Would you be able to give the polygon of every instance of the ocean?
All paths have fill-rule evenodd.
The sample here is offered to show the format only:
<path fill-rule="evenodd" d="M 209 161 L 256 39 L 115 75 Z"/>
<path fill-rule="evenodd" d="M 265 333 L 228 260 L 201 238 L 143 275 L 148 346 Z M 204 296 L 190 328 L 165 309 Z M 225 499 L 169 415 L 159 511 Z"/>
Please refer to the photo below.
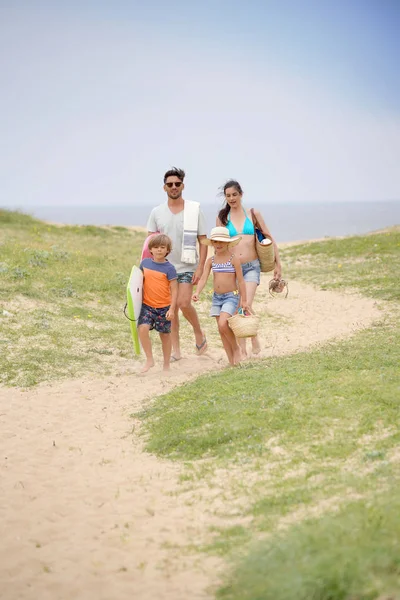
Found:
<path fill-rule="evenodd" d="M 268 227 L 278 242 L 284 242 L 345 235 L 362 234 L 389 226 L 400 224 L 400 201 L 381 201 L 377 202 L 294 203 L 267 203 L 256 206 L 261 212 Z M 75 224 L 141 226 L 145 227 L 152 206 L 119 205 L 107 206 L 91 206 L 39 206 L 22 210 L 38 218 L 56 223 Z M 221 203 L 202 205 L 209 231 L 215 224 L 215 219 Z"/>

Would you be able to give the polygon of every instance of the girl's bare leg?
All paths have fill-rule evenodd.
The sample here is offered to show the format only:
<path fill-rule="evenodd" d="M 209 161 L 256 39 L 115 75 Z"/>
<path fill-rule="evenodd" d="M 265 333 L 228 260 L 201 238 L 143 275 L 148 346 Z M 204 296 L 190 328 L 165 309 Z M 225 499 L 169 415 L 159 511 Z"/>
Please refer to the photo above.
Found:
<path fill-rule="evenodd" d="M 162 346 L 163 358 L 163 370 L 167 372 L 170 368 L 171 351 L 172 345 L 171 334 L 167 333 L 159 333 Z"/>
<path fill-rule="evenodd" d="M 221 312 L 220 316 L 218 319 L 218 326 L 219 330 L 230 364 L 234 365 L 238 364 L 241 360 L 241 350 L 239 346 L 235 336 L 233 332 L 230 328 L 228 324 L 228 320 L 231 316 L 229 313 Z M 224 342 L 225 337 L 226 346 Z"/>
<path fill-rule="evenodd" d="M 138 333 L 141 344 L 144 352 L 146 356 L 146 360 L 145 364 L 141 370 L 142 373 L 144 373 L 154 366 L 154 361 L 152 351 L 152 347 L 150 337 L 150 325 L 143 324 L 138 327 Z"/>
<path fill-rule="evenodd" d="M 246 288 L 247 302 L 252 310 L 252 306 L 258 285 L 254 282 L 246 282 Z M 252 348 L 252 353 L 257 354 L 261 351 L 260 342 L 258 336 L 256 336 L 251 338 Z M 239 345 L 242 352 L 243 357 L 247 357 L 246 342 L 246 338 L 242 338 L 237 340 Z"/>
<path fill-rule="evenodd" d="M 220 321 L 220 317 L 216 317 L 216 319 L 221 339 L 224 348 L 228 358 L 229 363 L 232 365 L 234 364 L 234 358 L 231 345 L 228 339 L 220 328 L 219 321 Z"/>

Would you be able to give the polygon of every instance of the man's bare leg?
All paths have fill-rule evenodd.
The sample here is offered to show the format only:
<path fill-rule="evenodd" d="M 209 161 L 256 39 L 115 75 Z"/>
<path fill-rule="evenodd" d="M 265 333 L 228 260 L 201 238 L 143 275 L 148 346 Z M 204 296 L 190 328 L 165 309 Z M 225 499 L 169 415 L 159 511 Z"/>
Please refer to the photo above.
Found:
<path fill-rule="evenodd" d="M 175 313 L 175 317 L 172 321 L 171 328 L 172 354 L 172 360 L 178 360 L 182 357 L 181 355 L 179 333 L 179 309 L 181 310 L 184 316 L 192 326 L 195 337 L 195 342 L 197 346 L 201 346 L 205 339 L 200 324 L 197 313 L 191 302 L 191 298 L 193 293 L 193 285 L 189 283 L 178 283 L 178 289 L 177 308 Z"/>
<path fill-rule="evenodd" d="M 188 283 L 179 284 L 178 299 L 178 305 L 187 321 L 191 324 L 195 337 L 195 342 L 198 347 L 204 342 L 204 335 L 202 331 L 196 309 L 194 307 L 191 300 L 193 292 L 193 285 Z"/>
<path fill-rule="evenodd" d="M 179 308 L 177 308 L 175 312 L 174 318 L 171 323 L 171 334 L 172 350 L 172 354 L 171 358 L 176 361 L 181 359 L 180 343 L 179 334 Z M 179 290 L 178 293 L 179 295 Z"/>

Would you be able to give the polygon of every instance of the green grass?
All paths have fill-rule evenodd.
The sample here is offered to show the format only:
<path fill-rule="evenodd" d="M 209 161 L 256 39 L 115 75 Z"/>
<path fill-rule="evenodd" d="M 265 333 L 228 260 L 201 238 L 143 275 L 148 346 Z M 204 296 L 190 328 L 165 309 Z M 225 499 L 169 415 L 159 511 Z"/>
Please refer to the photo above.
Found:
<path fill-rule="evenodd" d="M 323 352 L 317 351 L 250 364 L 243 368 L 205 376 L 181 387 L 172 393 L 158 397 L 141 415 L 148 436 L 147 449 L 163 456 L 182 459 L 197 459 L 207 457 L 222 457 L 231 460 L 241 456 L 267 456 L 270 452 L 265 442 L 272 436 L 279 436 L 280 443 L 292 452 L 298 444 L 308 444 L 311 455 L 346 455 L 351 452 L 358 436 L 373 430 L 377 421 L 388 427 L 399 414 L 398 369 L 400 362 L 400 332 L 392 329 L 391 324 L 381 325 L 372 330 L 361 332 L 352 341 L 329 345 Z M 335 422 L 336 437 L 333 442 L 322 437 L 323 431 L 330 422 Z M 352 435 L 347 434 L 352 426 Z"/>
<path fill-rule="evenodd" d="M 398 463 L 400 402 L 400 329 L 398 325 L 398 299 L 399 233 L 393 232 L 287 248 L 284 253 L 285 274 L 327 288 L 349 292 L 349 302 L 354 291 L 386 301 L 380 322 L 345 341 L 330 343 L 321 349 L 244 365 L 240 368 L 202 377 L 154 400 L 141 414 L 147 449 L 157 455 L 185 462 L 186 468 L 182 477 L 183 491 L 192 490 L 194 503 L 204 485 L 219 490 L 219 505 L 214 514 L 221 519 L 221 525 L 210 528 L 208 542 L 194 548 L 223 556 L 234 564 L 217 596 L 222 599 L 283 600 L 314 598 L 318 600 L 392 598 L 390 594 L 399 589 L 399 529 L 398 520 L 399 496 L 395 491 L 400 482 Z M 383 525 L 382 532 L 378 532 L 377 521 Z"/>
<path fill-rule="evenodd" d="M 276 530 L 280 522 L 289 515 L 318 508 L 337 496 L 347 500 L 350 495 L 368 495 L 372 489 L 382 489 L 396 481 L 400 485 L 400 473 L 391 457 L 400 441 L 400 433 L 394 425 L 400 419 L 400 403 L 398 365 L 400 361 L 400 331 L 393 331 L 391 322 L 362 332 L 349 341 L 331 345 L 323 350 L 265 361 L 210 376 L 204 376 L 156 399 L 141 415 L 148 451 L 176 460 L 189 461 L 195 467 L 187 471 L 195 487 L 196 476 L 209 485 L 219 487 L 218 473 L 221 469 L 227 473 L 229 493 L 222 487 L 227 506 L 238 499 L 245 499 L 242 515 L 250 519 L 252 532 Z M 214 531 L 211 542 L 206 549 L 212 552 L 236 552 L 238 535 L 232 536 L 223 529 Z M 389 344 L 393 352 L 386 352 Z"/>
<path fill-rule="evenodd" d="M 350 503 L 339 514 L 331 515 L 301 523 L 251 548 L 247 556 L 235 570 L 217 594 L 218 600 L 373 600 L 377 599 L 398 600 L 400 596 L 400 495 L 396 492 L 390 492 L 369 502 Z"/>
<path fill-rule="evenodd" d="M 125 365 L 134 357 L 128 324 L 122 312 L 125 301 L 125 289 L 132 265 L 138 262 L 145 234 L 120 227 L 108 228 L 89 226 L 59 226 L 51 225 L 17 212 L 0 210 L 0 348 L 0 382 L 7 385 L 29 386 L 44 381 L 100 371 L 105 374 Z"/>
<path fill-rule="evenodd" d="M 359 292 L 385 302 L 381 322 L 348 340 L 330 344 L 317 351 L 262 361 L 202 377 L 154 400 L 140 415 L 148 451 L 186 463 L 181 476 L 182 490 L 190 490 L 192 503 L 205 485 L 218 494 L 218 509 L 211 508 L 221 525 L 213 524 L 203 550 L 226 557 L 234 566 L 217 595 L 221 599 L 290 599 L 346 600 L 398 599 L 399 582 L 399 497 L 395 489 L 399 486 L 398 449 L 400 336 L 398 316 L 400 245 L 398 231 L 290 247 L 282 251 L 285 277 L 301 279 L 325 288 Z M 144 235 L 122 227 L 55 227 L 19 213 L 0 210 L 0 382 L 9 385 L 33 385 L 39 382 L 91 373 L 114 373 L 129 364 L 133 356 L 128 324 L 122 314 L 126 283 L 132 264 L 137 263 Z M 199 312 L 208 310 L 205 302 Z"/>
<path fill-rule="evenodd" d="M 400 300 L 400 287 L 399 283 L 400 265 L 400 231 L 397 227 L 384 233 L 350 237 L 343 239 L 335 239 L 289 247 L 281 251 L 285 277 L 308 281 L 327 289 L 346 290 L 352 287 L 364 294 L 378 299 L 389 300 Z"/>

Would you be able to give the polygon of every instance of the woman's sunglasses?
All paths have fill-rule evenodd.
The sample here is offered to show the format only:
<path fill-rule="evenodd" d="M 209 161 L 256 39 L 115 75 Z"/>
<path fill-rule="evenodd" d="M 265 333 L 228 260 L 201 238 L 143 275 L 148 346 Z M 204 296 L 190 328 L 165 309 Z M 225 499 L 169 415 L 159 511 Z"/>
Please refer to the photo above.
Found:
<path fill-rule="evenodd" d="M 166 185 L 168 188 L 172 188 L 174 186 L 178 188 L 181 187 L 182 183 L 183 182 L 167 182 Z"/>

